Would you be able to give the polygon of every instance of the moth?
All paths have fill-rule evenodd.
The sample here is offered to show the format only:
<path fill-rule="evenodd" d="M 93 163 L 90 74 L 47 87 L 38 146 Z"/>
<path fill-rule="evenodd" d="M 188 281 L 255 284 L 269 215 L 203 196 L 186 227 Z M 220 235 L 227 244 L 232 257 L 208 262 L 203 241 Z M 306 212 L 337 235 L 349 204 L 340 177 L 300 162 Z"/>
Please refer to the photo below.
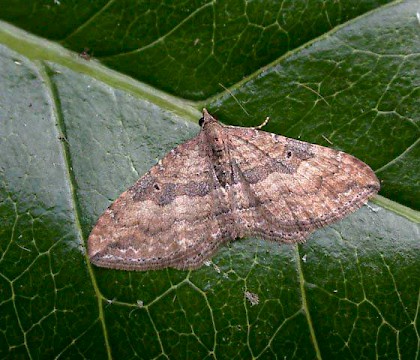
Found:
<path fill-rule="evenodd" d="M 215 253 L 221 244 L 248 236 L 255 236 L 281 243 L 302 243 L 312 231 L 340 219 L 359 208 L 371 197 L 379 191 L 379 181 L 370 167 L 355 157 L 340 151 L 265 132 L 257 129 L 222 125 L 203 108 L 203 116 L 200 121 L 201 130 L 197 136 L 173 149 L 132 186 L 118 197 L 99 218 L 88 239 L 88 252 L 91 263 L 101 267 L 129 270 L 148 270 L 170 267 L 178 269 L 194 269 L 199 267 Z"/>

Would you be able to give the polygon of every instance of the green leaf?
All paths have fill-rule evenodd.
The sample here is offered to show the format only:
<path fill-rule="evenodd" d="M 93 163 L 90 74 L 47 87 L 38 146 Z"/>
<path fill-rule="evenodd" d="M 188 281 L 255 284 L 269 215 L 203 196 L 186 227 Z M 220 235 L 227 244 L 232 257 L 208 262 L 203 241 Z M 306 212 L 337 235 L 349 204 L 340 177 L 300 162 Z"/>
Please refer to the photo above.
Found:
<path fill-rule="evenodd" d="M 311 2 L 301 9 L 297 3 L 251 2 L 185 3 L 178 5 L 119 2 L 69 3 L 62 0 L 42 3 L 0 1 L 2 19 L 80 52 L 88 46 L 93 59 L 88 61 L 54 43 L 0 21 L 0 358 L 9 358 L 320 358 L 415 358 L 419 356 L 420 243 L 419 124 L 420 72 L 418 4 L 413 0 L 384 6 L 379 2 Z M 254 127 L 270 116 L 266 130 L 340 149 L 356 155 L 374 168 L 382 184 L 381 195 L 374 202 L 330 227 L 317 231 L 302 245 L 280 245 L 258 239 L 243 239 L 222 247 L 209 265 L 194 271 L 165 270 L 144 272 L 130 272 L 101 269 L 90 265 L 85 250 L 86 239 L 97 218 L 107 206 L 170 149 L 197 134 L 201 107 L 206 106 L 225 123 Z M 259 296 L 259 304 L 252 305 L 244 295 L 247 291 Z M 96 58 L 114 69 L 102 66 Z"/>
<path fill-rule="evenodd" d="M 24 29 L 49 39 L 55 40 L 78 53 L 87 48 L 100 60 L 114 69 L 176 95 L 192 99 L 204 99 L 223 90 L 218 83 L 229 86 L 287 52 L 323 34 L 334 27 L 390 1 L 388 0 L 372 0 L 368 1 L 350 0 L 343 2 L 332 1 L 284 2 L 279 5 L 276 1 L 217 1 L 189 0 L 176 3 L 127 0 L 110 2 L 106 1 L 81 2 L 54 0 L 38 2 L 24 0 L 0 1 L 3 19 Z"/>

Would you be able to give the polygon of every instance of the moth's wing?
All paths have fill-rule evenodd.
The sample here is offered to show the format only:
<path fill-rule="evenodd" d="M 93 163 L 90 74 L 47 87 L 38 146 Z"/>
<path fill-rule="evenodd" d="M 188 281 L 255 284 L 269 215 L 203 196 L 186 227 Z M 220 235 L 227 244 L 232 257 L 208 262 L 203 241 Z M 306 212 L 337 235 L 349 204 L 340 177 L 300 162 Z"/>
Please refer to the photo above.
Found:
<path fill-rule="evenodd" d="M 94 264 L 104 267 L 131 270 L 145 270 L 172 267 L 181 269 L 198 267 L 217 250 L 218 244 L 224 240 L 215 215 L 215 208 L 220 205 L 218 190 L 214 185 L 213 172 L 209 162 L 207 145 L 200 135 L 178 146 L 169 153 L 134 185 L 122 194 L 104 213 L 99 219 L 88 239 L 89 258 Z"/>
<path fill-rule="evenodd" d="M 242 200 L 241 219 L 242 232 L 284 242 L 292 242 L 303 241 L 309 233 L 320 227 L 324 226 L 342 218 L 366 203 L 368 198 L 377 193 L 380 186 L 377 178 L 369 166 L 351 155 L 328 148 L 257 130 L 237 127 L 226 127 L 230 142 L 230 151 L 240 178 L 241 187 L 248 187 L 249 195 L 246 200 Z"/>

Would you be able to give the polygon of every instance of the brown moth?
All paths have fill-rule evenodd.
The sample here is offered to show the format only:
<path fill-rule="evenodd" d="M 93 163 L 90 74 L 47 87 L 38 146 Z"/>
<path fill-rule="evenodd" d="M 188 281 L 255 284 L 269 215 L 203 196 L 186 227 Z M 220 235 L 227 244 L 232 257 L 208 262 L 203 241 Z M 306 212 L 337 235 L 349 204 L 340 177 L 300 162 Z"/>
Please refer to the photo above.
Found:
<path fill-rule="evenodd" d="M 247 236 L 255 236 L 281 243 L 303 242 L 308 235 L 316 229 L 338 220 L 359 208 L 372 196 L 377 193 L 380 187 L 378 180 L 371 168 L 356 158 L 343 152 L 250 128 L 246 128 L 222 125 L 203 108 L 203 117 L 200 121 L 201 131 L 197 136 L 173 149 L 110 206 L 99 219 L 88 238 L 88 251 L 91 262 L 100 267 L 130 270 L 146 270 L 170 267 L 181 269 L 191 269 L 198 268 L 215 253 L 220 245 L 228 241 Z"/>

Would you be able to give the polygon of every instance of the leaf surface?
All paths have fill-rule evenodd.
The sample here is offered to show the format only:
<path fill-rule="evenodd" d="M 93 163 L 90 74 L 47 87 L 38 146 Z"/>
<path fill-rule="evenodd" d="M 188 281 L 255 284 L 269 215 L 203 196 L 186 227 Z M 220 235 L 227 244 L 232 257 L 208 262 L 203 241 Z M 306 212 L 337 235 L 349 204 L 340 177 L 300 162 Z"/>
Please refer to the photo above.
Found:
<path fill-rule="evenodd" d="M 112 2 L 69 3 L 63 1 L 46 3 L 14 2 L 13 6 L 2 1 L 2 19 L 79 52 L 89 46 L 92 59 L 88 61 L 52 42 L 41 39 L 1 21 L 0 26 L 0 358 L 274 358 L 415 358 L 419 356 L 420 242 L 419 125 L 420 51 L 416 1 L 407 1 L 384 6 L 382 2 L 324 2 L 320 8 L 314 1 L 300 8 L 298 3 L 250 2 L 185 3 L 183 7 L 126 1 Z M 92 226 L 107 206 L 172 148 L 198 133 L 197 121 L 204 105 L 223 122 L 252 127 L 271 117 L 265 130 L 350 152 L 370 165 L 382 181 L 381 197 L 336 224 L 314 233 L 304 245 L 280 245 L 258 239 L 243 239 L 222 247 L 209 265 L 194 271 L 165 270 L 144 272 L 127 272 L 96 268 L 88 262 L 84 245 Z M 258 296 L 258 305 L 247 301 L 246 291 Z"/>

